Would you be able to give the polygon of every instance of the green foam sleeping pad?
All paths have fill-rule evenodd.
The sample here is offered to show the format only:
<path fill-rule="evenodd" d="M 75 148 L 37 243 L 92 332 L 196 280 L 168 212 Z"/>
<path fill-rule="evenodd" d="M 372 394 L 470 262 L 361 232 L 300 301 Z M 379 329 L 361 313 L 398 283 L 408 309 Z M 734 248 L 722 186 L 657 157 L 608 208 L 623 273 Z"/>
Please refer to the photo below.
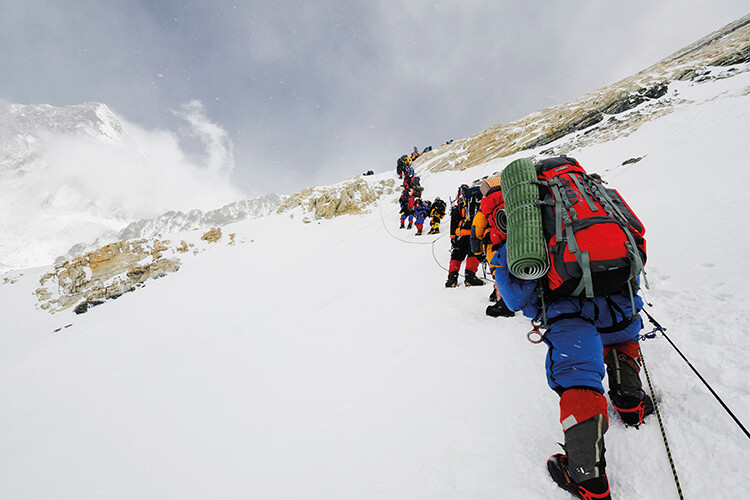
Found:
<path fill-rule="evenodd" d="M 504 169 L 501 175 L 501 186 L 505 203 L 505 209 L 507 220 L 507 241 L 506 246 L 508 267 L 510 272 L 519 279 L 531 280 L 543 277 L 549 269 L 548 249 L 543 235 L 541 210 L 538 204 L 539 198 L 539 189 L 537 184 L 533 183 L 537 178 L 533 162 L 529 159 L 524 158 L 513 161 Z"/>

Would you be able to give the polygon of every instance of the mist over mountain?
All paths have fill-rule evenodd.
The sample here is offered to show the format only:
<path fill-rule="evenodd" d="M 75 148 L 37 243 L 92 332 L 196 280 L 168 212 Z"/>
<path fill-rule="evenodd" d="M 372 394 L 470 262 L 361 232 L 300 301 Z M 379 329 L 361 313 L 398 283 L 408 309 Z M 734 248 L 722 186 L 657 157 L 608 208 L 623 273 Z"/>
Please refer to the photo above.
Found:
<path fill-rule="evenodd" d="M 0 269 L 27 267 L 46 264 L 75 244 L 114 237 L 130 222 L 157 216 L 168 211 L 197 209 L 210 210 L 243 198 L 242 194 L 230 184 L 229 178 L 234 168 L 233 147 L 225 132 L 207 118 L 200 103 L 191 102 L 175 113 L 185 120 L 190 135 L 202 145 L 204 151 L 198 156 L 184 154 L 179 136 L 164 130 L 145 130 L 118 117 L 105 104 L 95 103 L 58 107 L 41 104 L 26 105 L 12 104 L 0 107 L 0 234 Z"/>

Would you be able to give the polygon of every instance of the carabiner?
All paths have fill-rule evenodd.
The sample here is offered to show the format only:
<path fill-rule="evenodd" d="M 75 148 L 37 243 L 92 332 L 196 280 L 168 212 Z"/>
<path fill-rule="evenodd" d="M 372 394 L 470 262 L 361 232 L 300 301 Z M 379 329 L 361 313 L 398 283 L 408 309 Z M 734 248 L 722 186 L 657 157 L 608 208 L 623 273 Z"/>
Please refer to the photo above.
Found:
<path fill-rule="evenodd" d="M 527 334 L 527 339 L 530 343 L 535 344 L 543 343 L 544 335 L 539 329 L 542 325 L 542 321 L 535 322 L 532 318 L 531 322 L 532 328 Z"/>

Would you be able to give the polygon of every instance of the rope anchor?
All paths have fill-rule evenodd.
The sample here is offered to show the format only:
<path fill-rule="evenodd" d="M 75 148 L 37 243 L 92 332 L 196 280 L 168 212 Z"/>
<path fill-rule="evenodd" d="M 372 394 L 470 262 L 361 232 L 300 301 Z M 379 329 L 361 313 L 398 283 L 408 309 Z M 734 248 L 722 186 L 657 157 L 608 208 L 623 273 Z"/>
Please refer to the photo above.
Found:
<path fill-rule="evenodd" d="M 542 342 L 544 338 L 544 334 L 539 330 L 543 323 L 542 321 L 537 321 L 531 320 L 532 330 L 529 331 L 526 336 L 528 341 L 533 344 L 538 344 Z"/>

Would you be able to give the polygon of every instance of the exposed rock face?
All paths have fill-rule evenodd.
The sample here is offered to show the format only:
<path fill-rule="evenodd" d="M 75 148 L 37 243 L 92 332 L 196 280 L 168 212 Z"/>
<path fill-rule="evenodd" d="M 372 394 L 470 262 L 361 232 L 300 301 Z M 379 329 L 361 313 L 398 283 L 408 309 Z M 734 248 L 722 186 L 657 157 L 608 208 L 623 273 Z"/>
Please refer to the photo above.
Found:
<path fill-rule="evenodd" d="M 164 256 L 173 253 L 169 241 L 156 239 L 123 241 L 111 244 L 77 258 L 56 265 L 53 271 L 42 276 L 40 280 L 40 288 L 35 291 L 42 308 L 53 313 L 77 305 L 76 312 L 85 312 L 90 305 L 95 305 L 109 298 L 114 298 L 133 290 L 150 278 L 157 278 L 178 270 L 180 266 L 179 259 Z M 182 245 L 188 245 L 183 240 Z"/>
<path fill-rule="evenodd" d="M 212 228 L 201 236 L 201 240 L 208 241 L 214 243 L 220 240 L 222 236 L 222 232 L 220 228 Z"/>
<path fill-rule="evenodd" d="M 222 229 L 214 226 L 199 237 L 196 233 L 191 237 L 196 243 L 181 240 L 178 244 L 158 237 L 149 239 L 124 240 L 109 244 L 80 256 L 56 264 L 54 270 L 40 277 L 40 287 L 35 291 L 40 308 L 53 313 L 74 307 L 76 313 L 83 313 L 93 306 L 141 287 L 150 279 L 155 279 L 179 270 L 182 264 L 179 256 L 191 253 L 196 254 L 222 241 Z M 229 235 L 228 245 L 237 244 L 235 233 Z"/>
<path fill-rule="evenodd" d="M 306 188 L 290 197 L 276 212 L 281 213 L 287 212 L 299 207 L 312 214 L 315 219 L 328 218 L 346 214 L 359 214 L 365 212 L 369 206 L 379 199 L 381 195 L 394 193 L 396 189 L 396 183 L 394 179 L 390 179 L 383 181 L 369 182 L 360 177 L 332 186 Z"/>
<path fill-rule="evenodd" d="M 477 135 L 445 145 L 423 155 L 415 161 L 415 167 L 433 171 L 464 170 L 496 158 L 506 157 L 519 152 L 548 144 L 564 136 L 584 130 L 590 135 L 585 140 L 602 142 L 634 131 L 644 122 L 669 112 L 677 102 L 666 99 L 669 81 L 686 79 L 698 81 L 708 73 L 710 67 L 736 65 L 750 61 L 750 14 L 631 77 L 588 94 L 571 102 L 539 111 L 508 124 L 496 125 Z M 648 113 L 634 113 L 643 106 L 653 106 Z M 583 139 L 577 138 L 579 146 Z"/>

